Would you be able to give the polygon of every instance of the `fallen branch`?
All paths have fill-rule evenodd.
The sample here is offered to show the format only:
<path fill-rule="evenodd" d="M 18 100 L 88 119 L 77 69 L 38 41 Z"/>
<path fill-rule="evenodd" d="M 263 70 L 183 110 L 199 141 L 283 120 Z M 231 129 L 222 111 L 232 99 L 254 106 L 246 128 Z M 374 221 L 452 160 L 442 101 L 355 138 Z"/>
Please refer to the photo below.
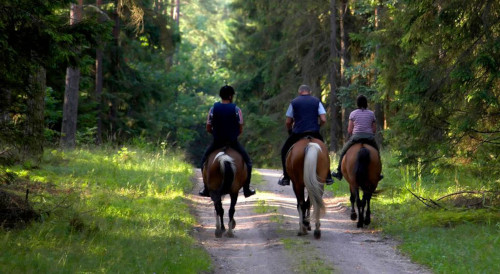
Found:
<path fill-rule="evenodd" d="M 422 197 L 417 195 L 411 191 L 411 190 L 407 188 L 408 191 L 416 198 L 421 202 L 428 207 L 433 208 L 443 208 L 443 207 L 431 199 L 425 198 Z"/>
<path fill-rule="evenodd" d="M 439 199 L 436 200 L 438 201 L 448 197 L 453 196 L 464 194 L 480 194 L 484 196 L 487 193 L 497 193 L 498 195 L 498 192 L 494 191 L 461 191 L 453 193 L 440 197 Z"/>

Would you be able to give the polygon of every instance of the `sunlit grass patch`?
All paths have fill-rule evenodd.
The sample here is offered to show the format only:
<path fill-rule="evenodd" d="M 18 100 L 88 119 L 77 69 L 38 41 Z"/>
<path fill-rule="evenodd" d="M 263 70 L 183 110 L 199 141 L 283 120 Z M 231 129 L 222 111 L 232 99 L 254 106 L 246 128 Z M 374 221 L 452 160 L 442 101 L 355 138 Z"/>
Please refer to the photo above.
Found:
<path fill-rule="evenodd" d="M 477 197 L 460 195 L 440 200 L 443 196 L 470 191 L 498 191 L 499 187 L 491 178 L 475 175 L 468 166 L 458 166 L 441 170 L 435 169 L 430 172 L 423 172 L 421 166 L 400 165 L 390 154 L 383 155 L 383 172 L 385 177 L 380 183 L 378 189 L 382 191 L 372 199 L 372 225 L 381 228 L 386 233 L 393 235 L 401 240 L 401 249 L 417 262 L 425 264 L 438 273 L 500 273 L 500 258 L 494 250 L 500 250 L 500 220 L 497 197 L 492 194 Z M 471 204 L 457 198 L 469 200 L 476 203 L 475 207 L 465 206 Z M 427 205 L 413 195 L 426 199 Z M 482 203 L 480 197 L 485 197 Z"/>
<path fill-rule="evenodd" d="M 193 186 L 190 178 L 193 173 L 192 167 L 184 161 L 179 154 L 148 153 L 124 148 L 117 150 L 76 150 L 72 152 L 64 152 L 54 151 L 46 153 L 44 163 L 40 170 L 25 170 L 19 167 L 11 169 L 20 176 L 31 179 L 35 178 L 42 184 L 53 184 L 59 191 L 57 195 L 50 195 L 44 192 L 34 193 L 31 199 L 36 208 L 47 213 L 43 215 L 43 221 L 34 223 L 25 230 L 0 231 L 1 250 L 0 257 L 0 269 L 9 269 L 14 272 L 128 272 L 163 273 L 172 272 L 195 273 L 209 270 L 210 258 L 189 234 L 196 221 L 190 214 L 183 194 Z"/>

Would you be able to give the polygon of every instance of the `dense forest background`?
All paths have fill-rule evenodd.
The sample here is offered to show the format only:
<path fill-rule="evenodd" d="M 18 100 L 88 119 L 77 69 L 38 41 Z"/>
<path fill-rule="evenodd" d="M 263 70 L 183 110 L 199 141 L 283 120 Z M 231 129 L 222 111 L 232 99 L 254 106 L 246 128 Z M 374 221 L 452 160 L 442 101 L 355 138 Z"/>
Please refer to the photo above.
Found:
<path fill-rule="evenodd" d="M 131 143 L 139 146 L 145 143 L 182 148 L 195 165 L 211 138 L 205 131 L 206 114 L 211 105 L 218 100 L 218 89 L 226 83 L 236 88 L 236 102 L 244 111 L 245 125 L 241 140 L 258 167 L 278 167 L 280 147 L 286 136 L 284 112 L 300 84 L 309 84 L 328 109 L 328 123 L 322 130 L 332 152 L 338 152 L 347 138 L 346 129 L 348 115 L 355 106 L 354 98 L 361 93 L 370 98 L 369 108 L 376 112 L 379 142 L 385 150 L 390 150 L 404 163 L 416 165 L 430 173 L 459 163 L 474 166 L 478 172 L 498 178 L 500 170 L 500 2 L 492 0 L 445 0 L 441 1 L 381 0 L 291 0 L 287 1 L 241 0 L 78 0 L 8 0 L 0 2 L 0 157 L 3 163 L 28 162 L 36 166 L 45 148 L 58 146 L 69 149 L 76 146 Z"/>

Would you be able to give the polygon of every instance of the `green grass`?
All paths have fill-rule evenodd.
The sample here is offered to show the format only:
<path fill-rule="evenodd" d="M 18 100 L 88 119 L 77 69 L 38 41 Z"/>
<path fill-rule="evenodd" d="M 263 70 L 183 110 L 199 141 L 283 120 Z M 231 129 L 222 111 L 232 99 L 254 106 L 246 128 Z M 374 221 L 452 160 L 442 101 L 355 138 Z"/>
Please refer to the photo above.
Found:
<path fill-rule="evenodd" d="M 308 245 L 310 245 L 310 241 L 308 239 L 300 238 L 294 237 L 296 238 L 284 238 L 281 240 L 290 257 L 293 258 L 292 261 L 294 265 L 292 269 L 296 269 L 297 273 L 334 273 L 334 267 L 326 263 L 324 259 L 318 256 L 318 255 L 313 247 L 308 248 Z"/>
<path fill-rule="evenodd" d="M 42 221 L 33 223 L 25 229 L 0 230 L 0 269 L 15 273 L 23 272 L 62 273 L 89 272 L 124 273 L 197 273 L 210 270 L 210 257 L 189 234 L 196 221 L 190 213 L 184 193 L 192 187 L 191 177 L 193 173 L 192 167 L 184 161 L 180 154 L 174 152 L 150 153 L 123 148 L 119 150 L 90 150 L 82 149 L 71 152 L 50 151 L 46 153 L 41 168 L 28 170 L 18 166 L 10 169 L 22 178 L 34 181 L 40 186 L 38 191 L 31 192 L 30 202 L 39 210 L 51 212 L 42 215 Z"/>
<path fill-rule="evenodd" d="M 497 191 L 497 196 L 500 188 L 500 179 L 490 176 L 496 172 L 482 172 L 473 166 L 456 164 L 445 168 L 434 168 L 429 172 L 424 171 L 422 166 L 418 165 L 414 167 L 400 164 L 391 154 L 382 154 L 384 179 L 380 183 L 378 188 L 381 192 L 372 199 L 372 226 L 378 228 L 401 241 L 400 249 L 410 256 L 412 260 L 425 265 L 437 273 L 500 273 L 500 257 L 497 252 L 500 248 L 500 213 L 498 201 L 498 196 L 486 200 L 494 203 L 487 203 L 484 207 L 472 209 L 455 205 L 460 201 L 452 199 L 444 199 L 439 202 L 443 208 L 431 208 L 416 199 L 408 190 L 412 191 L 418 196 L 436 201 L 442 196 L 460 191 L 479 190 Z M 329 187 L 336 196 L 350 195 L 347 182 L 343 180 Z"/>

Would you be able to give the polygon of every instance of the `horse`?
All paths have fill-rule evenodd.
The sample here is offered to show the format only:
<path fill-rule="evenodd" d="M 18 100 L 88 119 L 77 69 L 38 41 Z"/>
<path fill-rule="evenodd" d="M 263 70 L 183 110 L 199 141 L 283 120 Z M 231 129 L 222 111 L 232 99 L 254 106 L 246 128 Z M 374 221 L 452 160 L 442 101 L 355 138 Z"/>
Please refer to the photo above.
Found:
<path fill-rule="evenodd" d="M 299 229 L 298 236 L 307 235 L 307 231 L 311 229 L 309 217 L 310 217 L 310 209 L 312 204 L 314 211 L 313 215 L 315 220 L 315 225 L 314 236 L 317 240 L 321 237 L 320 224 L 320 218 L 325 212 L 325 205 L 323 199 L 324 184 L 329 170 L 330 162 L 327 147 L 321 140 L 310 137 L 305 137 L 294 144 L 287 154 L 286 163 L 286 168 L 293 185 L 293 189 L 297 199 L 297 208 L 299 215 Z M 306 201 L 304 189 L 307 189 L 308 196 Z"/>
<path fill-rule="evenodd" d="M 361 228 L 365 225 L 369 225 L 371 221 L 370 201 L 372 196 L 376 189 L 381 178 L 381 163 L 378 151 L 373 147 L 367 144 L 358 143 L 351 146 L 347 151 L 342 161 L 342 173 L 350 186 L 351 218 L 354 222 L 358 217 L 357 227 Z M 363 192 L 363 198 L 360 200 L 360 188 Z M 356 213 L 354 206 L 356 203 L 358 210 L 358 216 Z M 365 208 L 366 204 L 366 213 L 364 212 Z"/>
<path fill-rule="evenodd" d="M 215 236 L 218 238 L 222 237 L 223 232 L 226 230 L 223 219 L 224 214 L 224 210 L 222 206 L 222 199 L 224 195 L 229 194 L 231 199 L 229 214 L 228 230 L 226 234 L 229 237 L 234 237 L 233 230 L 237 224 L 234 219 L 235 207 L 239 192 L 247 178 L 247 167 L 241 155 L 235 150 L 229 147 L 225 147 L 216 150 L 210 154 L 204 165 L 203 174 L 203 180 L 209 192 L 211 199 L 214 203 L 216 224 Z"/>

